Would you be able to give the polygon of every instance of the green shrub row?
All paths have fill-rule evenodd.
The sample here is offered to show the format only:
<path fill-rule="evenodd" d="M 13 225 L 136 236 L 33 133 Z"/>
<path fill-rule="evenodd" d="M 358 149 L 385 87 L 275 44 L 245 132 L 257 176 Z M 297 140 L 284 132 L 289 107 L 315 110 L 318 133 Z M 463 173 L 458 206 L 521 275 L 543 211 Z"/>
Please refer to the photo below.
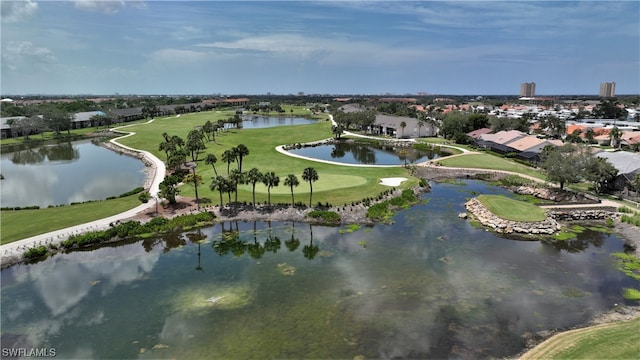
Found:
<path fill-rule="evenodd" d="M 323 223 L 332 224 L 336 224 L 340 223 L 341 219 L 341 217 L 338 213 L 331 211 L 317 210 L 313 210 L 307 214 L 307 217 L 318 219 L 322 220 Z"/>
<path fill-rule="evenodd" d="M 635 215 L 631 216 L 627 215 L 622 215 L 620 219 L 623 222 L 628 223 L 632 225 L 640 227 L 640 215 Z"/>
<path fill-rule="evenodd" d="M 24 252 L 23 254 L 24 258 L 29 259 L 34 259 L 39 258 L 44 256 L 48 254 L 48 249 L 44 246 L 42 244 L 42 246 L 31 248 Z"/>
<path fill-rule="evenodd" d="M 0 211 L 10 211 L 27 210 L 40 209 L 40 207 L 38 206 L 27 206 L 21 207 L 17 206 L 19 207 L 2 207 L 1 206 Z"/>
<path fill-rule="evenodd" d="M 201 212 L 203 213 L 181 215 L 172 219 L 168 219 L 161 217 L 157 217 L 144 224 L 137 221 L 129 221 L 113 226 L 106 230 L 90 232 L 78 235 L 72 235 L 61 244 L 65 248 L 82 247 L 108 241 L 112 239 L 122 239 L 129 238 L 145 234 L 161 233 L 178 229 L 185 229 L 211 221 L 216 217 L 210 212 Z"/>

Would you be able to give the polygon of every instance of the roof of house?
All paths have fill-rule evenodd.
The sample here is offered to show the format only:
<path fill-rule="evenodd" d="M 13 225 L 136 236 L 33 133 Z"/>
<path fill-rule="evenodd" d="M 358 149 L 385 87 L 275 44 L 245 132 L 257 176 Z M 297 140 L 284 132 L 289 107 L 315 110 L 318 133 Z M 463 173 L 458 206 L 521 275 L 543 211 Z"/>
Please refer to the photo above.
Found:
<path fill-rule="evenodd" d="M 515 140 L 509 143 L 508 146 L 512 148 L 522 152 L 527 150 L 538 146 L 546 142 L 534 136 L 526 136 Z"/>
<path fill-rule="evenodd" d="M 492 130 L 489 128 L 480 128 L 482 129 L 477 129 L 471 132 L 467 133 L 468 136 L 472 138 L 476 139 L 480 136 L 484 134 L 488 134 L 491 133 Z"/>
<path fill-rule="evenodd" d="M 604 158 L 608 161 L 618 170 L 619 174 L 628 174 L 640 171 L 640 154 L 623 151 L 607 152 L 609 151 L 603 151 L 596 154 L 599 157 Z"/>
<path fill-rule="evenodd" d="M 517 130 L 510 130 L 508 131 L 501 131 L 497 133 L 493 134 L 484 134 L 479 136 L 479 139 L 486 141 L 490 141 L 499 144 L 505 145 L 512 141 L 527 136 L 524 133 Z"/>
<path fill-rule="evenodd" d="M 75 113 L 73 117 L 72 121 L 76 122 L 80 122 L 89 121 L 91 117 L 95 116 L 96 115 L 103 116 L 107 115 L 104 112 L 100 111 L 91 111 L 89 112 L 83 112 Z"/>

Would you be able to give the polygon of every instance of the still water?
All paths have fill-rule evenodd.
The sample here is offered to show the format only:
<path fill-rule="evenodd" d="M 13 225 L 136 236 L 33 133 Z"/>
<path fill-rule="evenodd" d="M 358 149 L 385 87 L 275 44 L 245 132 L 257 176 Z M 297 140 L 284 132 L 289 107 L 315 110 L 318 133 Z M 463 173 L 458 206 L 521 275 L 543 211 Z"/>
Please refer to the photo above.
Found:
<path fill-rule="evenodd" d="M 0 205 L 4 207 L 27 206 L 38 206 L 42 207 L 94 200 L 102 200 L 111 196 L 116 196 L 143 185 L 145 180 L 145 166 L 140 160 L 111 151 L 94 144 L 88 140 L 38 146 L 34 148 L 1 154 L 0 159 L 0 167 L 2 172 Z"/>
<path fill-rule="evenodd" d="M 281 117 L 259 116 L 251 116 L 247 117 L 243 117 L 242 128 L 265 128 L 279 126 L 299 125 L 312 124 L 318 122 L 318 120 L 311 119 L 300 117 Z"/>
<path fill-rule="evenodd" d="M 427 202 L 396 214 L 395 224 L 361 228 L 310 226 L 306 224 L 237 222 L 220 224 L 185 234 L 174 234 L 124 245 L 58 255 L 36 264 L 15 266 L 1 272 L 2 347 L 54 347 L 59 358 L 178 358 L 182 359 L 351 358 L 360 354 L 368 358 L 465 358 L 470 359 L 513 356 L 524 348 L 523 334 L 544 330 L 574 326 L 623 302 L 620 289 L 640 285 L 616 269 L 610 253 L 623 251 L 623 242 L 616 236 L 586 230 L 577 241 L 561 248 L 539 242 L 504 239 L 457 218 L 465 200 L 476 192 L 503 193 L 501 189 L 471 180 L 464 186 L 448 184 L 435 185 L 432 192 L 422 196 Z"/>
<path fill-rule="evenodd" d="M 413 163 L 425 161 L 442 156 L 438 150 L 426 151 L 418 150 L 408 147 L 396 148 L 389 146 L 375 146 L 366 144 L 350 143 L 345 142 L 328 145 L 320 145 L 288 150 L 291 153 L 312 158 L 350 164 L 385 165 L 399 165 L 407 163 Z"/>

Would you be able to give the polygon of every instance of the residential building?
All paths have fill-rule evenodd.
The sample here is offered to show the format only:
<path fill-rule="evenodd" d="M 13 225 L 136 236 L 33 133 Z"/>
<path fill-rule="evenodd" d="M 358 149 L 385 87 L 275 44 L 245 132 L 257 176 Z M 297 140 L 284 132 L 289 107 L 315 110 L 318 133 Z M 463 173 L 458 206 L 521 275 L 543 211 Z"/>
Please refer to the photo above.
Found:
<path fill-rule="evenodd" d="M 522 83 L 520 86 L 520 96 L 523 97 L 534 97 L 535 95 L 535 90 L 536 86 L 535 82 L 532 82 L 528 83 Z"/>
<path fill-rule="evenodd" d="M 614 82 L 604 82 L 606 83 L 601 83 L 600 86 L 599 96 L 602 97 L 610 98 L 615 96 L 615 87 L 616 83 Z"/>

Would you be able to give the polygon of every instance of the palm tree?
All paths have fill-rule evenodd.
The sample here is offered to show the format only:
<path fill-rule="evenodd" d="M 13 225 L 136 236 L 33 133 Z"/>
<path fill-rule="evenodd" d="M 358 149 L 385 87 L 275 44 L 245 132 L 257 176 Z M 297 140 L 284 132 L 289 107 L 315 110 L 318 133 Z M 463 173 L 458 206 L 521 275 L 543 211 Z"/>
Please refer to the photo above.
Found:
<path fill-rule="evenodd" d="M 240 170 L 234 169 L 233 169 L 229 175 L 229 182 L 235 193 L 234 203 L 235 201 L 237 204 L 238 190 L 238 185 L 244 183 L 244 174 L 239 171 Z"/>
<path fill-rule="evenodd" d="M 610 142 L 612 147 L 617 147 L 620 145 L 620 141 L 619 141 L 622 135 L 622 131 L 616 126 L 614 126 L 611 130 L 609 134 L 610 138 Z"/>
<path fill-rule="evenodd" d="M 298 186 L 299 185 L 299 181 L 296 175 L 292 174 L 288 174 L 286 179 L 284 181 L 284 185 L 290 187 L 291 194 L 292 200 L 291 205 L 292 203 L 292 207 L 295 205 L 294 200 L 294 195 L 293 188 Z"/>
<path fill-rule="evenodd" d="M 199 209 L 198 187 L 199 184 L 202 184 L 203 180 L 202 176 L 198 174 L 195 173 L 195 168 L 193 168 L 193 173 L 190 173 L 184 177 L 183 182 L 188 183 L 190 183 L 194 185 L 196 201 L 197 208 Z"/>
<path fill-rule="evenodd" d="M 310 188 L 310 196 L 309 205 L 311 208 L 312 204 L 312 194 L 313 192 L 312 183 L 318 180 L 318 174 L 316 170 L 312 167 L 307 167 L 309 168 L 304 169 L 302 176 L 302 180 L 309 182 Z"/>
<path fill-rule="evenodd" d="M 227 184 L 227 180 L 223 177 L 218 175 L 212 179 L 212 181 L 210 184 L 210 190 L 214 191 L 218 189 L 220 196 L 220 206 L 222 209 L 223 203 L 223 194 L 226 190 Z"/>
<path fill-rule="evenodd" d="M 270 189 L 273 187 L 277 187 L 279 184 L 280 178 L 275 174 L 276 173 L 272 171 L 264 174 L 262 181 L 267 187 L 268 193 L 268 203 L 269 207 L 271 205 L 270 198 Z"/>
<path fill-rule="evenodd" d="M 402 121 L 400 124 L 401 129 L 402 127 L 402 137 L 404 137 L 404 129 L 407 125 L 405 121 Z"/>
<path fill-rule="evenodd" d="M 231 162 L 235 162 L 235 158 L 236 159 L 234 151 L 230 149 L 226 150 L 222 153 L 222 161 L 227 162 L 228 165 L 227 170 L 227 174 L 231 173 L 230 172 L 230 164 Z"/>
<path fill-rule="evenodd" d="M 206 165 L 212 165 L 215 175 L 218 176 L 217 170 L 216 169 L 215 164 L 217 161 L 217 157 L 213 154 L 207 154 L 204 161 Z"/>
<path fill-rule="evenodd" d="M 421 135 L 420 133 L 421 128 L 425 125 L 424 119 L 423 121 L 422 118 L 420 118 L 417 123 L 418 127 L 418 137 L 422 136 Z"/>
<path fill-rule="evenodd" d="M 252 185 L 253 204 L 255 208 L 256 203 L 255 194 L 255 187 L 257 183 L 262 181 L 263 175 L 257 168 L 251 168 L 247 173 L 245 179 L 247 183 L 252 184 Z"/>
<path fill-rule="evenodd" d="M 234 148 L 234 152 L 237 158 L 238 168 L 239 171 L 242 172 L 242 165 L 243 157 L 249 155 L 249 149 L 243 144 L 239 144 Z"/>

